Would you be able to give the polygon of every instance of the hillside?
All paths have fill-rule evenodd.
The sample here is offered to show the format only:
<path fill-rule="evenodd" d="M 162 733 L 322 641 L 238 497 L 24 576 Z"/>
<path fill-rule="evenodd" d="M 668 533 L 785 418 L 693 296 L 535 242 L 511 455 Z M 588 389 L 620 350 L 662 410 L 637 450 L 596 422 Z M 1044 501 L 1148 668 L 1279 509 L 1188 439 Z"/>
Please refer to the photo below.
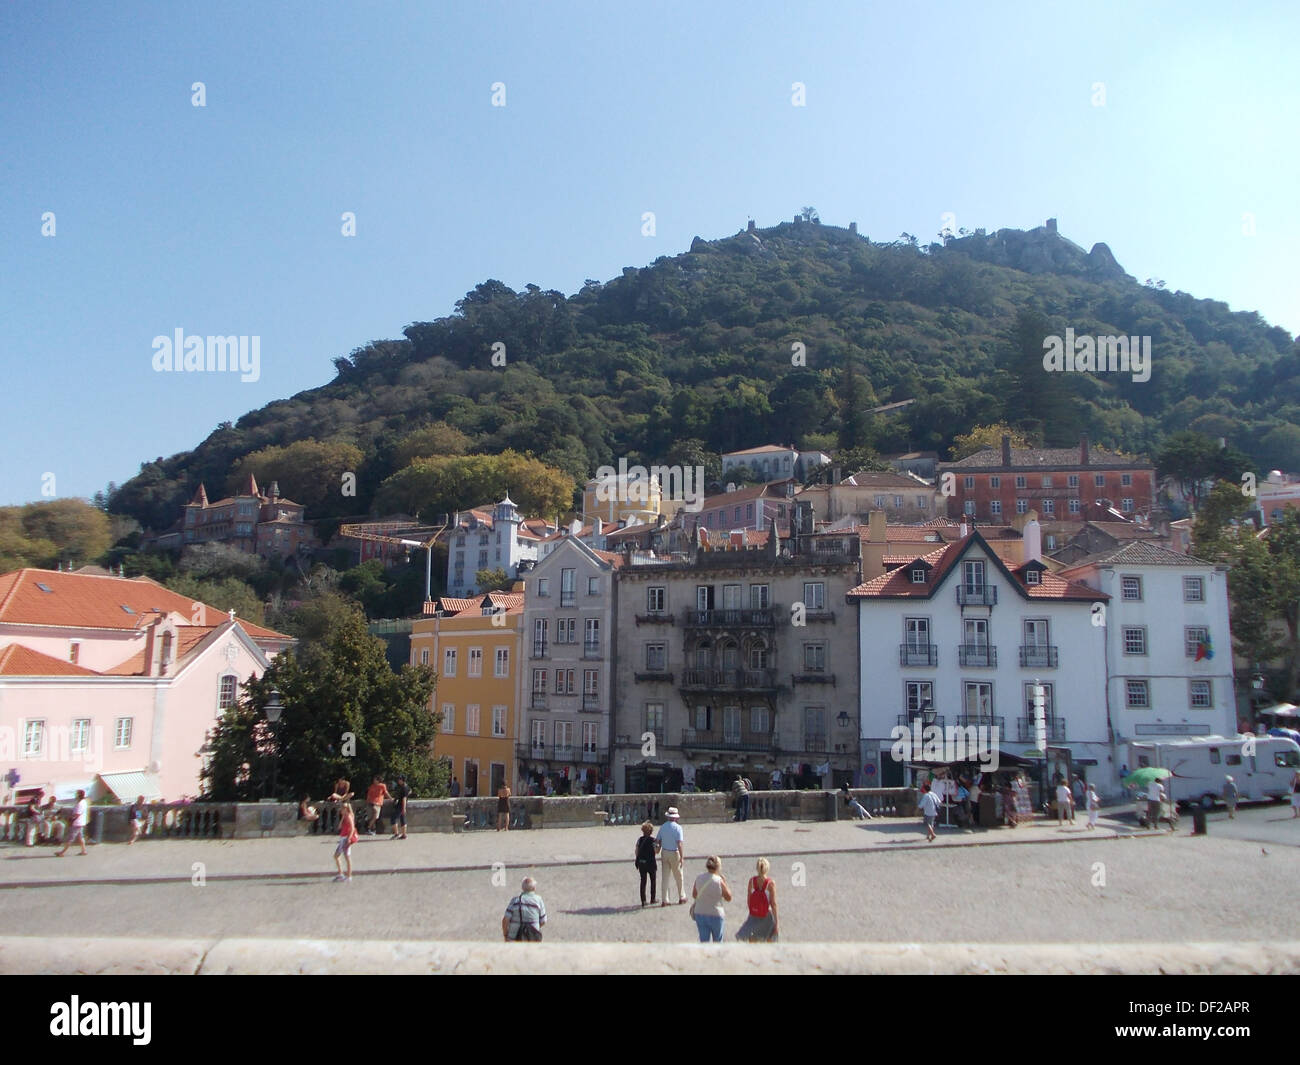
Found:
<path fill-rule="evenodd" d="M 837 227 L 802 221 L 692 244 L 690 250 L 601 283 L 591 280 L 573 297 L 531 285 L 517 293 L 495 280 L 480 284 L 446 317 L 410 324 L 401 339 L 376 341 L 334 361 L 334 380 L 221 425 L 192 451 L 143 465 L 139 474 L 114 493 L 109 508 L 158 530 L 173 522 L 199 482 L 225 488 L 239 459 L 268 446 L 315 439 L 360 460 L 356 498 L 341 498 L 333 487 L 280 483 L 284 493 L 315 496 L 313 515 L 365 512 L 380 484 L 418 453 L 402 439 L 436 422 L 446 423 L 464 452 L 525 451 L 579 479 L 621 456 L 649 462 L 781 441 L 828 446 L 840 424 L 841 371 L 851 358 L 866 406 L 916 399 L 901 411 L 869 421 L 870 440 L 880 452 L 947 448 L 956 434 L 997 420 L 1025 427 L 1048 444 L 1068 443 L 1083 429 L 1102 447 L 1150 455 L 1169 433 L 1188 428 L 1230 439 L 1263 469 L 1300 463 L 1300 344 L 1255 313 L 1233 312 L 1222 303 L 1144 286 L 1124 273 L 1104 244 L 1086 252 L 1048 227 L 971 234 L 921 248 L 911 238 L 885 244 Z M 1129 375 L 1051 375 L 1050 387 L 1069 396 L 1068 412 L 1041 424 L 1025 406 L 1048 375 L 1016 361 L 1006 338 L 1020 309 L 1039 311 L 1057 333 L 1152 336 L 1153 371 L 1149 382 L 1135 383 Z M 791 365 L 794 344 L 803 344 L 807 366 Z M 504 366 L 493 364 L 493 344 L 504 344 Z"/>

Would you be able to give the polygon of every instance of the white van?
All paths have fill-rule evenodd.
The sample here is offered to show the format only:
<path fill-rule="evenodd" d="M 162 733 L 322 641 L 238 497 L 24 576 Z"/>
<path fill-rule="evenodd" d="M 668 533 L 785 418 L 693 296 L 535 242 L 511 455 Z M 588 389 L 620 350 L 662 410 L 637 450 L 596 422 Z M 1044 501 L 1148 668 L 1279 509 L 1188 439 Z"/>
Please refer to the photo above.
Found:
<path fill-rule="evenodd" d="M 1129 742 L 1130 769 L 1157 766 L 1169 769 L 1173 775 L 1163 781 L 1172 799 L 1181 804 L 1199 803 L 1206 810 L 1221 801 L 1226 776 L 1233 776 L 1241 801 L 1277 799 L 1289 795 L 1293 776 L 1300 768 L 1300 744 L 1285 737 L 1237 735 L 1233 737 L 1209 736 L 1166 742 Z"/>

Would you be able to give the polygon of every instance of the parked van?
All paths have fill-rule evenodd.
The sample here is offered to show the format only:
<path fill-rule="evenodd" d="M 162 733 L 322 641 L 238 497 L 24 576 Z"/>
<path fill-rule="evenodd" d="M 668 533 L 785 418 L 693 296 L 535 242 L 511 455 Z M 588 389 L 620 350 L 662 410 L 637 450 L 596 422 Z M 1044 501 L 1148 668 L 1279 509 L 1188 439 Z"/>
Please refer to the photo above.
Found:
<path fill-rule="evenodd" d="M 1172 775 L 1163 781 L 1171 799 L 1180 804 L 1199 804 L 1207 810 L 1221 800 L 1226 777 L 1231 774 L 1238 788 L 1240 801 L 1279 799 L 1289 794 L 1293 777 L 1300 768 L 1300 744 L 1286 737 L 1237 735 L 1233 737 L 1209 736 L 1166 742 L 1129 742 L 1130 767 L 1160 766 L 1169 769 Z"/>

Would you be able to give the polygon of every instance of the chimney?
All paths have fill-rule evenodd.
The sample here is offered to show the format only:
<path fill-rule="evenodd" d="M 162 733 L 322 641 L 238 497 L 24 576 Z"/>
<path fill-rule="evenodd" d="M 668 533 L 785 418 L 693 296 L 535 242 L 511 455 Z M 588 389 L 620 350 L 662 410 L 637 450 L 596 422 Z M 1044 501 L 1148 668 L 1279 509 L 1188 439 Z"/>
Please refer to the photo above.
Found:
<path fill-rule="evenodd" d="M 862 578 L 865 582 L 881 575 L 885 572 L 883 560 L 887 545 L 887 523 L 884 511 L 874 510 L 868 514 L 867 536 L 861 546 L 862 554 Z"/>
<path fill-rule="evenodd" d="M 1089 438 L 1087 433 L 1082 433 L 1080 439 L 1080 443 L 1081 465 L 1085 466 L 1089 464 Z"/>
<path fill-rule="evenodd" d="M 964 518 L 959 525 L 959 539 L 965 539 L 969 534 L 969 528 Z"/>
<path fill-rule="evenodd" d="M 272 480 L 270 484 L 269 493 L 269 497 L 272 502 L 278 501 L 279 495 L 278 480 Z"/>
<path fill-rule="evenodd" d="M 832 485 L 840 485 L 842 478 L 842 469 L 840 465 L 837 464 L 832 467 L 831 476 L 831 481 Z"/>
<path fill-rule="evenodd" d="M 1011 436 L 1005 433 L 1002 437 L 1002 463 L 1003 467 L 1011 467 Z"/>
<path fill-rule="evenodd" d="M 1031 518 L 1024 524 L 1023 535 L 1022 562 L 1028 562 L 1032 561 L 1041 562 L 1042 550 L 1041 527 L 1037 519 Z"/>

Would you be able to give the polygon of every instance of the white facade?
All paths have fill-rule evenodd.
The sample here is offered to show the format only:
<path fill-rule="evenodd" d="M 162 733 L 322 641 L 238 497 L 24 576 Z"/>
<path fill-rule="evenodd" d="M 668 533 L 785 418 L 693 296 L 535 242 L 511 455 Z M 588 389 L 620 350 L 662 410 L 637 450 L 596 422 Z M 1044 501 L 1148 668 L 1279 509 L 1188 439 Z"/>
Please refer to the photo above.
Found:
<path fill-rule="evenodd" d="M 451 597 L 466 597 L 478 593 L 475 576 L 480 569 L 502 569 L 511 580 L 517 576 L 520 562 L 538 559 L 537 539 L 528 534 L 521 535 L 522 520 L 514 503 L 507 497 L 492 508 L 489 521 L 482 510 L 459 514 L 449 537 L 446 594 Z"/>
<path fill-rule="evenodd" d="M 1118 743 L 1216 734 L 1233 736 L 1237 731 L 1226 569 L 1148 543 L 1134 543 L 1062 573 L 1109 594 L 1105 630 L 1109 680 L 1107 692 Z M 1196 660 L 1197 647 L 1208 647 L 1213 655 Z"/>

